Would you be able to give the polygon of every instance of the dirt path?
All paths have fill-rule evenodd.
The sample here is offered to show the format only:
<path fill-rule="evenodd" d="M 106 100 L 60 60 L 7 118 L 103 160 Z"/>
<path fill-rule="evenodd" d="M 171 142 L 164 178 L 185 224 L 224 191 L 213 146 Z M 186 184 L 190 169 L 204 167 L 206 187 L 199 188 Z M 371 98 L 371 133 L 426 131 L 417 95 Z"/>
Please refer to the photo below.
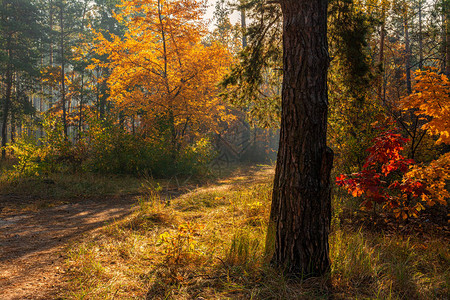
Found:
<path fill-rule="evenodd" d="M 98 199 L 66 204 L 51 208 L 47 208 L 34 212 L 21 213 L 17 212 L 0 212 L 0 300 L 25 299 L 55 299 L 58 291 L 64 288 L 63 273 L 64 253 L 63 249 L 72 241 L 76 240 L 84 233 L 99 229 L 107 223 L 125 216 L 130 213 L 136 201 L 135 197 L 130 196 L 120 198 Z M 0 198 L 0 204 L 9 200 Z"/>

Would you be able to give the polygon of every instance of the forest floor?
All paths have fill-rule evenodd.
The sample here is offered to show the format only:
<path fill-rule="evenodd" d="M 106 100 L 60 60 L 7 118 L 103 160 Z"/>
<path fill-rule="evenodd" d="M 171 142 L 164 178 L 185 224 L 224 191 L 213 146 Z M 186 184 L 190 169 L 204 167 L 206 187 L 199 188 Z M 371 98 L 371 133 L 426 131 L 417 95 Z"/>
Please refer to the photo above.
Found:
<path fill-rule="evenodd" d="M 450 289 L 450 238 L 446 214 L 442 215 L 440 224 L 431 224 L 426 215 L 416 220 L 399 223 L 380 214 L 378 219 L 356 211 L 350 200 L 341 195 L 334 195 L 332 229 L 330 236 L 330 254 L 332 265 L 330 277 L 301 280 L 291 280 L 269 266 L 265 246 L 274 166 L 244 166 L 204 182 L 184 181 L 159 181 L 115 178 L 95 181 L 93 185 L 72 183 L 59 190 L 70 179 L 53 177 L 30 188 L 30 182 L 19 183 L 13 188 L 0 186 L 0 299 L 197 299 L 446 299 Z M 78 190 L 92 191 L 81 197 Z"/>
<path fill-rule="evenodd" d="M 147 178 L 139 179 L 115 177 L 111 178 L 94 178 L 90 175 L 84 178 L 75 178 L 71 176 L 58 176 L 37 180 L 23 180 L 11 185 L 7 183 L 0 184 L 0 300 L 33 299 L 60 299 L 59 295 L 64 295 L 67 284 L 66 271 L 67 252 L 71 245 L 85 235 L 91 235 L 107 225 L 124 218 L 135 210 L 142 190 L 143 183 L 152 184 Z M 178 195 L 183 188 L 179 187 L 177 183 L 165 180 L 165 192 L 170 197 L 174 194 Z"/>
<path fill-rule="evenodd" d="M 0 214 L 0 299 L 4 300 L 13 299 L 52 299 L 65 286 L 61 276 L 64 272 L 65 250 L 69 243 L 77 239 L 87 232 L 92 232 L 115 220 L 120 219 L 131 213 L 133 205 L 136 201 L 135 196 L 93 198 L 40 209 L 8 209 L 14 204 L 20 203 L 26 207 L 27 202 L 31 205 L 31 200 L 12 196 L 0 196 L 0 207 L 4 207 Z"/>

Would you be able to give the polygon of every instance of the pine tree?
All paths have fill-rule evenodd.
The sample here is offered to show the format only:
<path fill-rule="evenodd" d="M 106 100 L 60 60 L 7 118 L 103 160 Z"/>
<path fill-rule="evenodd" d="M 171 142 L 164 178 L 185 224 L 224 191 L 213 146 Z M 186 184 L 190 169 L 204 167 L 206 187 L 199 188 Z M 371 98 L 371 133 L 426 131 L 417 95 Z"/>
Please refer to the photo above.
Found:
<path fill-rule="evenodd" d="M 38 42 L 40 38 L 39 12 L 35 5 L 34 1 L 24 0 L 2 0 L 0 8 L 0 68 L 3 75 L 0 79 L 3 85 L 2 92 L 2 127 L 1 131 L 2 143 L 2 160 L 6 157 L 5 147 L 8 141 L 7 137 L 8 121 L 14 129 L 14 122 L 11 118 L 11 114 L 14 104 L 12 99 L 19 99 L 24 100 L 22 85 L 29 79 L 38 75 L 37 71 L 38 53 Z"/>

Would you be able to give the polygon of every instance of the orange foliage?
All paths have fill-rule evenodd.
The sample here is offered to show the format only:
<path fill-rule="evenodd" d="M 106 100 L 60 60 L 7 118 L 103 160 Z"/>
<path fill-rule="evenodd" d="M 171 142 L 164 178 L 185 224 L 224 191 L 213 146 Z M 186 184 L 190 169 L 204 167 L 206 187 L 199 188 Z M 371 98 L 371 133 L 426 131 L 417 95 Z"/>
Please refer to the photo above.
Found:
<path fill-rule="evenodd" d="M 342 175 L 337 178 L 337 183 L 345 188 L 355 197 L 365 195 L 366 198 L 362 206 L 370 207 L 373 202 L 384 203 L 384 207 L 392 209 L 397 217 L 407 218 L 409 216 L 416 216 L 418 212 L 424 208 L 421 203 L 426 203 L 429 207 L 438 203 L 446 206 L 450 193 L 447 188 L 447 183 L 450 179 L 450 153 L 445 153 L 428 165 L 412 165 L 414 161 L 404 159 L 400 153 L 406 140 L 395 134 L 389 132 L 374 140 L 374 146 L 368 149 L 370 153 L 361 172 L 349 175 Z M 424 123 L 421 127 L 430 134 L 438 137 L 436 144 L 444 143 L 449 144 L 450 140 L 449 132 L 450 124 L 450 82 L 447 76 L 438 74 L 435 69 L 416 70 L 416 83 L 414 87 L 414 93 L 401 99 L 400 107 L 404 110 L 412 110 Z M 386 187 L 387 177 L 393 171 L 399 171 L 402 176 L 402 180 L 396 180 Z M 411 205 L 412 198 L 422 201 L 416 201 L 415 205 Z"/>
<path fill-rule="evenodd" d="M 443 74 L 437 74 L 436 69 L 432 68 L 425 69 L 416 71 L 416 83 L 414 87 L 414 93 L 402 99 L 401 108 L 405 110 L 413 109 L 415 114 L 425 120 L 425 124 L 421 127 L 429 132 L 429 134 L 438 136 L 437 144 L 443 143 L 450 144 L 450 138 L 449 134 L 450 126 L 450 82 L 447 76 Z M 426 185 L 428 193 L 422 195 L 422 200 L 431 206 L 437 203 L 445 205 L 450 197 L 450 193 L 446 187 L 447 182 L 450 180 L 450 153 L 445 153 L 437 159 L 433 161 L 427 166 L 418 165 L 413 167 L 405 176 L 405 180 L 418 180 Z"/>
<path fill-rule="evenodd" d="M 450 82 L 447 76 L 443 74 L 437 74 L 436 69 L 430 68 L 429 69 L 416 71 L 416 83 L 414 87 L 414 93 L 402 99 L 401 108 L 405 110 L 414 109 L 414 113 L 427 121 L 422 127 L 425 130 L 429 130 L 431 134 L 435 134 L 439 136 L 437 143 L 450 143 L 450 137 L 449 133 L 450 127 Z"/>
<path fill-rule="evenodd" d="M 430 194 L 422 194 L 422 200 L 426 202 L 430 207 L 436 203 L 446 205 L 447 203 L 446 199 L 450 199 L 450 192 L 446 188 L 446 184 L 450 179 L 450 153 L 446 153 L 437 159 L 433 161 L 427 166 L 414 166 L 411 171 L 406 174 L 406 179 L 411 179 L 418 180 L 426 184 L 427 190 Z"/>
<path fill-rule="evenodd" d="M 127 28 L 124 37 L 103 34 L 96 32 L 96 52 L 101 55 L 108 55 L 108 62 L 103 64 L 97 60 L 97 64 L 112 70 L 108 80 L 110 91 L 110 100 L 127 115 L 142 114 L 141 126 L 153 131 L 155 123 L 163 116 L 168 119 L 177 140 L 181 140 L 187 131 L 192 134 L 216 130 L 220 123 L 231 119 L 226 108 L 216 96 L 217 90 L 216 85 L 231 63 L 231 56 L 226 48 L 218 44 L 205 45 L 202 40 L 208 31 L 202 17 L 204 3 L 193 0 L 131 0 L 122 2 L 122 12 L 114 17 Z"/>

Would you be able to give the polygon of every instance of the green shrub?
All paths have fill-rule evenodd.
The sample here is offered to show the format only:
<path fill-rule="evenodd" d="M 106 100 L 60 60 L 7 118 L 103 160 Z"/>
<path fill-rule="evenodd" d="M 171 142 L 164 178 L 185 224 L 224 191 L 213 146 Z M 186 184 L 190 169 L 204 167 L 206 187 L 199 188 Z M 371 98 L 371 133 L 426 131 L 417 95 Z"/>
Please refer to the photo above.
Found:
<path fill-rule="evenodd" d="M 47 175 L 51 173 L 62 172 L 75 169 L 80 165 L 84 151 L 81 144 L 72 145 L 62 136 L 63 128 L 61 123 L 58 119 L 47 117 L 42 121 L 43 138 L 38 138 L 32 134 L 27 134 L 36 128 L 25 128 L 15 143 L 7 145 L 7 149 L 13 154 L 17 162 L 14 167 L 17 176 L 25 177 L 32 176 Z"/>
<path fill-rule="evenodd" d="M 84 165 L 85 169 L 89 171 L 104 173 L 129 174 L 149 174 L 155 177 L 168 177 L 176 175 L 189 175 L 202 173 L 206 171 L 206 166 L 213 157 L 214 152 L 208 139 L 202 139 L 192 144 L 180 148 L 178 152 L 174 154 L 171 146 L 166 138 L 150 138 L 141 133 L 132 133 L 125 130 L 111 122 L 106 121 L 104 122 L 94 122 L 90 128 L 88 137 L 89 149 L 89 156 Z"/>
<path fill-rule="evenodd" d="M 126 130 L 111 120 L 101 120 L 93 119 L 88 122 L 89 126 L 83 137 L 75 142 L 70 142 L 64 138 L 62 125 L 59 118 L 46 117 L 42 123 L 43 133 L 43 138 L 37 138 L 33 135 L 22 134 L 16 143 L 9 145 L 8 148 L 18 162 L 14 166 L 16 176 L 40 176 L 53 173 L 70 172 L 80 171 L 113 174 L 126 174 L 137 175 L 148 174 L 155 177 L 168 177 L 180 175 L 195 175 L 207 172 L 207 165 L 215 154 L 210 142 L 207 138 L 202 138 L 190 144 L 180 145 L 175 154 L 167 136 L 163 134 L 159 137 L 149 137 L 141 133 L 133 133 Z"/>

